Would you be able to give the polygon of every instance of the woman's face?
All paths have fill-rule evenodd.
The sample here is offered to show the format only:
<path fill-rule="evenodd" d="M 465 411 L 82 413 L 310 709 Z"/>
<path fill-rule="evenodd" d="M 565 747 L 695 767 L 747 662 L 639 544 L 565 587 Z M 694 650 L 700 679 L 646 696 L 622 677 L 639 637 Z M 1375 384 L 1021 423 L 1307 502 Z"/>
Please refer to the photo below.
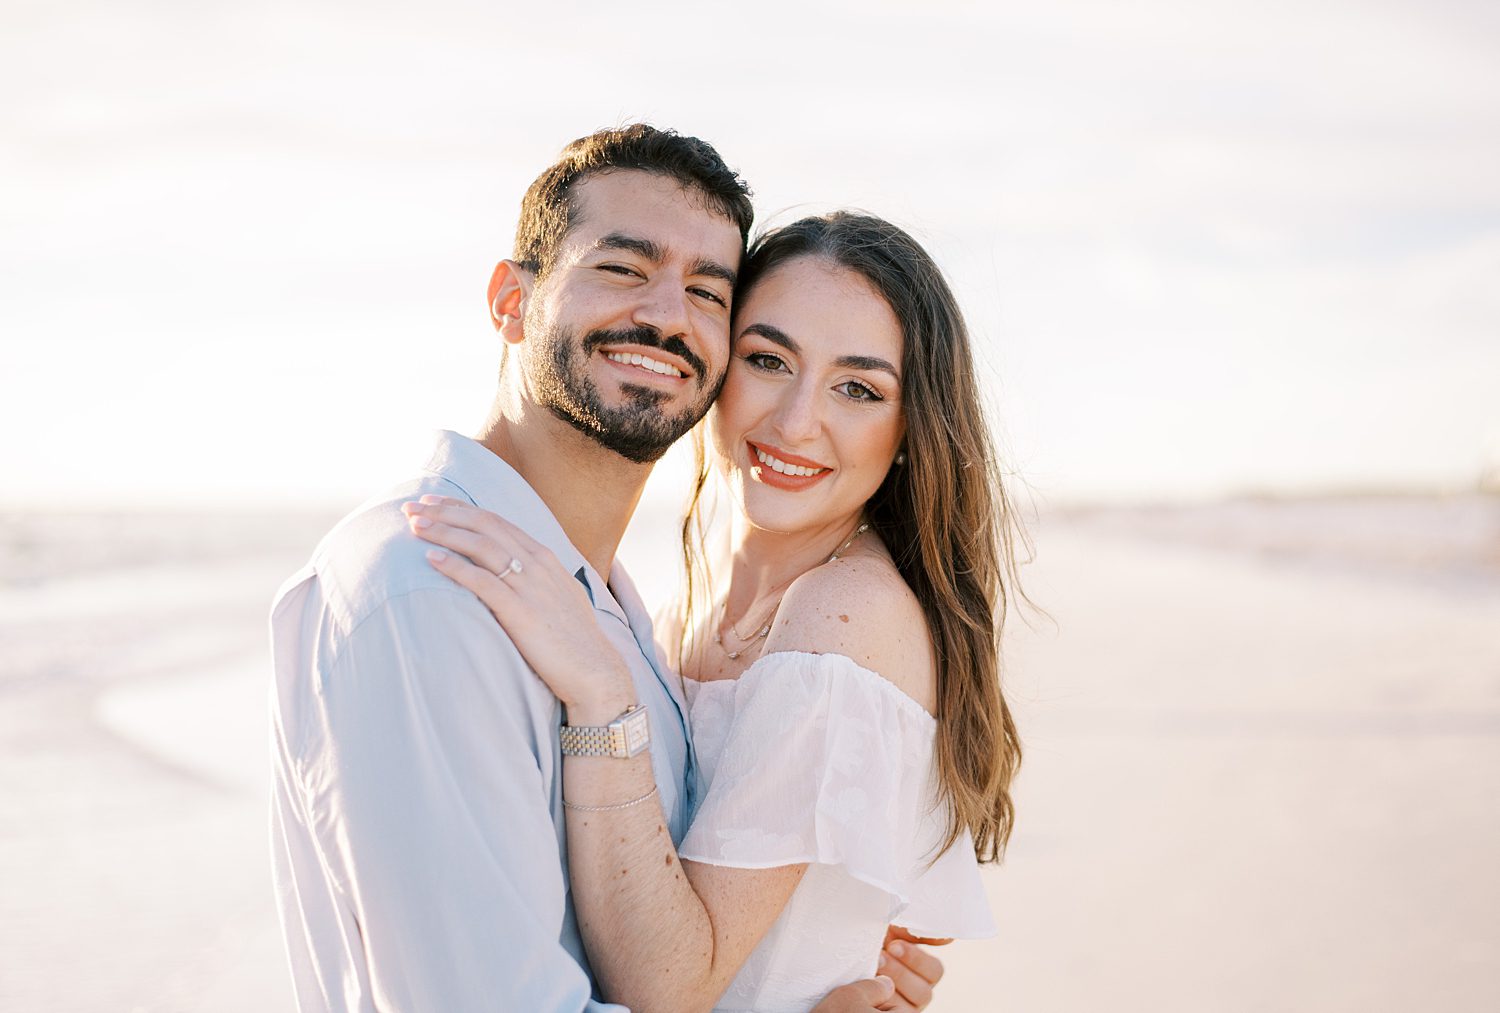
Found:
<path fill-rule="evenodd" d="M 807 256 L 784 263 L 762 278 L 736 312 L 729 369 L 723 389 L 710 415 L 711 436 L 719 467 L 745 517 L 756 527 L 779 532 L 814 531 L 851 522 L 884 479 L 905 433 L 901 380 L 903 337 L 897 317 L 882 296 L 862 276 L 823 258 Z"/>

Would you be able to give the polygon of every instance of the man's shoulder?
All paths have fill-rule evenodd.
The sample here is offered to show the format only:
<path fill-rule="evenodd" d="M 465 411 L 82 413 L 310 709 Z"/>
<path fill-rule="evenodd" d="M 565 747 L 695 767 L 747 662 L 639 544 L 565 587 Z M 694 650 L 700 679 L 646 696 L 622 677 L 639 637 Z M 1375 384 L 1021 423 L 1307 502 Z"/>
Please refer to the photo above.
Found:
<path fill-rule="evenodd" d="M 425 553 L 431 546 L 411 533 L 400 505 L 430 493 L 472 502 L 472 498 L 456 482 L 437 474 L 424 474 L 408 480 L 366 501 L 337 523 L 318 544 L 308 564 L 285 584 L 278 595 L 277 608 L 301 589 L 315 583 L 318 598 L 337 626 L 348 633 L 376 612 L 427 592 L 464 595 L 470 594 L 429 565 Z"/>
<path fill-rule="evenodd" d="M 279 718 L 288 747 L 296 756 L 311 756 L 327 742 L 327 715 L 338 713 L 346 718 L 421 694 L 429 710 L 455 717 L 451 707 L 461 704 L 476 715 L 501 716 L 541 729 L 550 728 L 556 700 L 537 678 L 519 678 L 529 670 L 502 627 L 473 594 L 432 568 L 424 555 L 431 546 L 411 533 L 400 505 L 428 493 L 472 501 L 461 486 L 436 474 L 423 474 L 369 500 L 347 515 L 320 541 L 308 564 L 283 586 L 272 609 L 271 630 Z"/>

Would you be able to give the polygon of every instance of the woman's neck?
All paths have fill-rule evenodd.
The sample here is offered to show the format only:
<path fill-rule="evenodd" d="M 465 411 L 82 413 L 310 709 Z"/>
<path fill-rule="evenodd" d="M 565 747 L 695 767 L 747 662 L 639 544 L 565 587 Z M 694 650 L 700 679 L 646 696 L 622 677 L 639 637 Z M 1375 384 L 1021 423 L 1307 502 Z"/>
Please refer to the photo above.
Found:
<path fill-rule="evenodd" d="M 860 515 L 853 514 L 816 527 L 790 532 L 778 532 L 754 527 L 742 517 L 736 517 L 732 531 L 728 590 L 723 606 L 724 621 L 738 625 L 740 634 L 754 635 L 744 623 L 760 621 L 760 611 L 771 607 L 802 574 L 828 561 L 831 554 L 840 551 L 857 531 L 861 521 Z"/>

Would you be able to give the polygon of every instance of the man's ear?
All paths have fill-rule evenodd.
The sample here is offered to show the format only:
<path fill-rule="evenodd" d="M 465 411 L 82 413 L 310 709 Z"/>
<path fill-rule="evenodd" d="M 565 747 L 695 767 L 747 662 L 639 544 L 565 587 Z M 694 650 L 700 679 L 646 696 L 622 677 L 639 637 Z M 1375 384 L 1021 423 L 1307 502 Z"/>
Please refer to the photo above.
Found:
<path fill-rule="evenodd" d="M 488 287 L 487 293 L 492 324 L 506 342 L 514 344 L 524 340 L 523 320 L 526 302 L 534 285 L 534 278 L 531 272 L 511 260 L 502 260 L 494 269 Z"/>

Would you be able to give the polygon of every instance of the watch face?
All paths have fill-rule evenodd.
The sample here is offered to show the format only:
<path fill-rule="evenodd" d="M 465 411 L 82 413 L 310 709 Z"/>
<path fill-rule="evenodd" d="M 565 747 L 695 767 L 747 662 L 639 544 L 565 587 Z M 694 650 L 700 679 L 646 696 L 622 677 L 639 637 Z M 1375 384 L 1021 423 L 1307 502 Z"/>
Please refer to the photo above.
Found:
<path fill-rule="evenodd" d="M 649 742 L 649 723 L 646 710 L 642 709 L 626 717 L 622 724 L 625 735 L 625 746 L 627 755 L 634 756 Z"/>

